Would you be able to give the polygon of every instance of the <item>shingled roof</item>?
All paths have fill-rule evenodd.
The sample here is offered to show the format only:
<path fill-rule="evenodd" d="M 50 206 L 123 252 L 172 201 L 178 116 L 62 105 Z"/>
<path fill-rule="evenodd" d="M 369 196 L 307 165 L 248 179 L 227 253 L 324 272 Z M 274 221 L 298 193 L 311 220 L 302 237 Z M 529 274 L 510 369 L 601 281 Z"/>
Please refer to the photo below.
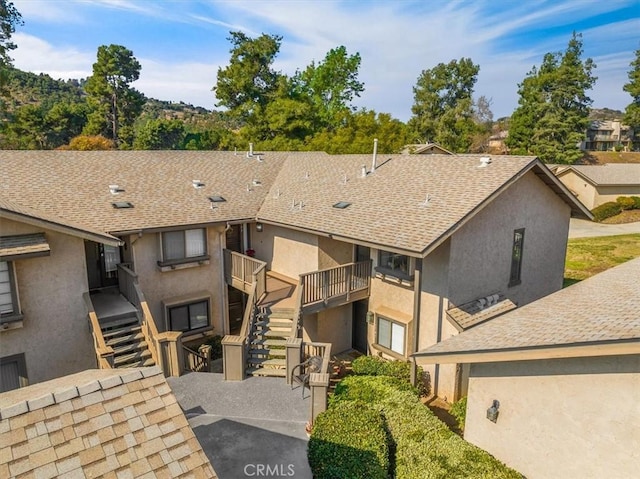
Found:
<path fill-rule="evenodd" d="M 573 165 L 560 171 L 557 175 L 561 176 L 565 174 L 571 169 L 588 181 L 597 186 L 618 185 L 616 186 L 633 185 L 640 185 L 640 164 L 636 163 L 610 163 L 602 165 Z"/>
<path fill-rule="evenodd" d="M 640 257 L 606 271 L 519 308 L 418 352 L 414 355 L 421 363 L 460 362 L 479 362 L 493 360 L 512 360 L 547 357 L 590 356 L 618 353 L 623 354 L 640 353 L 640 292 L 634 278 L 640 277 Z"/>
<path fill-rule="evenodd" d="M 89 152 L 67 151 L 0 151 L 0 168 L 6 173 L 0 180 L 3 198 L 96 229 L 114 234 L 181 226 L 190 226 L 255 219 L 366 244 L 370 243 L 417 256 L 422 254 L 452 233 L 503 190 L 529 171 L 533 171 L 571 207 L 574 215 L 589 217 L 589 213 L 536 157 L 494 156 L 486 167 L 481 167 L 479 155 L 378 155 L 376 171 L 362 176 L 363 164 L 369 170 L 371 155 L 330 155 L 316 152 L 278 153 L 268 152 L 248 158 L 245 153 L 198 151 L 109 151 Z M 114 202 L 131 203 L 131 208 L 114 209 Z M 212 203 L 208 198 L 214 195 L 222 196 L 227 201 Z M 332 206 L 342 200 L 351 205 L 341 210 Z M 203 185 L 194 188 L 194 179 Z"/>
<path fill-rule="evenodd" d="M 189 425 L 160 369 L 155 367 L 124 370 L 90 370 L 0 394 L 0 477 L 72 478 L 85 477 L 124 478 L 173 478 L 180 477 L 215 478 L 216 474 Z"/>

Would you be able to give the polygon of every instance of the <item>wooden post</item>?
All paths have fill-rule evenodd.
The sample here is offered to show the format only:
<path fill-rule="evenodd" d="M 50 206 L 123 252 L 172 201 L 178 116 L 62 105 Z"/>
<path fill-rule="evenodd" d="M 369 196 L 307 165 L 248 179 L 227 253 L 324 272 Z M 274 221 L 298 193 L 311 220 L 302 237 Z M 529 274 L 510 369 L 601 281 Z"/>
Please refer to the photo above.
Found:
<path fill-rule="evenodd" d="M 245 379 L 245 370 L 247 362 L 246 354 L 247 354 L 243 338 L 240 336 L 227 335 L 222 339 L 223 355 L 223 363 L 224 379 L 232 381 L 241 381 Z"/>
<path fill-rule="evenodd" d="M 182 332 L 171 331 L 159 334 L 157 339 L 159 367 L 163 370 L 165 377 L 179 377 L 184 370 L 184 357 L 182 345 Z"/>
<path fill-rule="evenodd" d="M 287 338 L 285 346 L 286 360 L 286 380 L 287 384 L 291 384 L 291 374 L 294 367 L 298 364 L 302 362 L 302 338 Z"/>
<path fill-rule="evenodd" d="M 311 373 L 309 383 L 311 391 L 311 400 L 310 421 L 312 425 L 317 415 L 327 410 L 328 391 L 330 382 L 330 373 Z"/>
<path fill-rule="evenodd" d="M 198 349 L 198 353 L 204 356 L 205 356 L 206 360 L 205 369 L 206 372 L 210 372 L 211 366 L 211 356 L 212 346 L 208 344 L 201 344 Z"/>

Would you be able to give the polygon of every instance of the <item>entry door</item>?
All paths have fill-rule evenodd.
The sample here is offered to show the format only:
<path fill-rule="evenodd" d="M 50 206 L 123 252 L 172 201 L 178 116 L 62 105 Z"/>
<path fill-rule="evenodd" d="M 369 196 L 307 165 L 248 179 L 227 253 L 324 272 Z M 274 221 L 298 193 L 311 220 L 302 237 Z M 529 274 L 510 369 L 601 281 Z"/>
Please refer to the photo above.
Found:
<path fill-rule="evenodd" d="M 117 266 L 121 261 L 119 248 L 89 241 L 85 241 L 85 250 L 87 269 L 87 276 L 90 290 L 118 285 Z"/>
<path fill-rule="evenodd" d="M 366 315 L 368 311 L 368 300 L 362 300 L 353 303 L 352 328 L 352 348 L 365 354 L 368 354 L 368 349 L 367 334 L 368 328 Z"/>
<path fill-rule="evenodd" d="M 230 229 L 226 233 L 226 248 L 229 250 L 241 253 L 243 251 L 242 244 L 242 227 L 239 223 L 235 225 L 232 225 Z"/>

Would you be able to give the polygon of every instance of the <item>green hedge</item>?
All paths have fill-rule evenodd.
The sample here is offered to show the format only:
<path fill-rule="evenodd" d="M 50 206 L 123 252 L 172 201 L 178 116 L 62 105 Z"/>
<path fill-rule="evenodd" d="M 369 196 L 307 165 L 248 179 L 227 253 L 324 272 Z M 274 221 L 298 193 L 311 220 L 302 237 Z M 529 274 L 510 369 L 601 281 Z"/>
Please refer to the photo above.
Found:
<path fill-rule="evenodd" d="M 466 419 L 467 397 L 465 396 L 452 404 L 450 411 L 449 411 L 452 416 L 456 418 L 458 425 L 460 429 L 464 429 Z"/>
<path fill-rule="evenodd" d="M 390 434 L 390 449 L 392 456 L 389 461 L 392 467 L 392 477 L 397 479 L 452 478 L 521 478 L 520 474 L 509 468 L 481 449 L 465 441 L 455 434 L 426 407 L 412 391 L 398 389 L 396 381 L 383 377 L 373 377 L 351 376 L 344 379 L 337 387 L 330 408 L 341 407 L 343 403 L 361 404 L 374 398 L 369 404 L 383 414 Z"/>
<path fill-rule="evenodd" d="M 640 196 L 631 196 L 634 202 L 634 209 L 640 209 Z"/>
<path fill-rule="evenodd" d="M 610 217 L 614 216 L 620 213 L 622 209 L 619 203 L 615 202 L 607 202 L 596 207 L 591 211 L 594 217 L 594 221 L 598 222 Z"/>
<path fill-rule="evenodd" d="M 396 360 L 392 361 L 385 360 L 381 358 L 373 356 L 361 356 L 353 361 L 352 366 L 353 372 L 358 375 L 383 376 L 388 376 L 393 377 L 408 383 L 410 382 L 410 371 L 411 365 L 409 362 Z M 418 382 L 418 391 L 421 396 L 426 396 L 428 393 L 428 388 L 424 376 L 424 372 L 422 368 L 418 366 L 418 376 L 420 379 Z"/>
<path fill-rule="evenodd" d="M 633 198 L 631 197 L 623 196 L 619 196 L 621 197 L 616 198 L 616 204 L 617 202 L 620 206 L 622 210 L 630 210 L 635 208 L 635 202 Z"/>
<path fill-rule="evenodd" d="M 345 401 L 334 405 L 316 418 L 308 446 L 308 455 L 309 463 L 315 479 L 387 479 L 389 468 L 389 454 L 387 434 L 384 421 L 379 411 L 360 401 Z"/>

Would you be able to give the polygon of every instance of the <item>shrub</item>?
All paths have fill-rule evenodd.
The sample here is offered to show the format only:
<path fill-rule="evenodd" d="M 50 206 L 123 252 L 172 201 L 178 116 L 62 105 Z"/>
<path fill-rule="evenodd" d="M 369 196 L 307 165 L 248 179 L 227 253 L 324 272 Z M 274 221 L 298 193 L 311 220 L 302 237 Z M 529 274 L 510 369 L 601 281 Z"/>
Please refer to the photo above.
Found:
<path fill-rule="evenodd" d="M 330 409 L 341 406 L 345 403 L 362 404 L 362 398 L 374 398 L 370 405 L 383 414 L 391 439 L 390 450 L 392 455 L 389 461 L 392 466 L 392 477 L 399 479 L 446 478 L 454 477 L 475 478 L 521 478 L 520 474 L 501 463 L 488 453 L 465 441 L 447 428 L 419 399 L 412 391 L 398 389 L 397 385 L 402 383 L 390 378 L 376 377 L 350 376 L 344 379 L 336 390 Z"/>
<path fill-rule="evenodd" d="M 212 346 L 211 355 L 211 359 L 214 360 L 221 358 L 223 353 L 222 342 L 223 337 L 220 335 L 216 335 L 207 340 L 206 344 L 207 344 Z"/>
<path fill-rule="evenodd" d="M 622 211 L 621 206 L 616 202 L 607 202 L 598 206 L 591 211 L 594 216 L 594 220 L 598 222 L 610 217 L 614 216 L 618 214 Z"/>
<path fill-rule="evenodd" d="M 458 425 L 460 429 L 464 429 L 466 417 L 467 397 L 465 396 L 452 404 L 450 411 L 450 413 L 457 421 Z"/>
<path fill-rule="evenodd" d="M 308 460 L 315 479 L 387 479 L 389 469 L 389 452 L 384 421 L 380 413 L 366 404 L 358 401 L 345 401 L 339 404 L 335 404 L 316 418 L 308 446 Z"/>
<path fill-rule="evenodd" d="M 411 363 L 404 361 L 400 361 L 396 360 L 392 361 L 385 360 L 381 358 L 372 356 L 361 356 L 353 361 L 352 366 L 353 372 L 358 375 L 383 376 L 390 376 L 409 383 L 410 377 Z M 418 376 L 420 379 L 418 382 L 418 391 L 421 396 L 426 396 L 428 392 L 428 388 L 424 379 L 424 372 L 422 368 L 418 367 Z"/>
<path fill-rule="evenodd" d="M 616 199 L 616 203 L 619 204 L 622 210 L 630 210 L 635 208 L 635 202 L 633 198 L 631 197 L 621 196 Z"/>
<path fill-rule="evenodd" d="M 634 202 L 634 209 L 640 209 L 640 196 L 631 196 Z"/>

